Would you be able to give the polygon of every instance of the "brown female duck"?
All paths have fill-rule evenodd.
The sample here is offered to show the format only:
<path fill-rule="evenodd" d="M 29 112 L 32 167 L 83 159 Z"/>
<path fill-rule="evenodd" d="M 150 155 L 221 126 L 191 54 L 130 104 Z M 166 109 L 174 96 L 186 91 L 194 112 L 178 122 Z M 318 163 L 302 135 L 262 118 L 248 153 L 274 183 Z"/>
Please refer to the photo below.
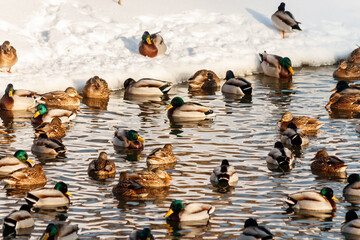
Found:
<path fill-rule="evenodd" d="M 327 105 L 325 107 L 326 109 L 329 105 L 331 109 L 332 110 L 349 111 L 356 112 L 360 112 L 360 96 L 356 96 L 350 95 L 351 96 L 346 95 L 342 96 L 341 94 L 337 93 L 336 93 L 331 96 L 329 101 Z"/>
<path fill-rule="evenodd" d="M 129 179 L 126 172 L 121 172 L 118 184 L 114 186 L 112 190 L 113 194 L 119 197 L 132 198 L 142 198 L 147 196 L 148 194 L 146 186 L 145 186 L 141 184 L 135 180 L 131 179 Z"/>
<path fill-rule="evenodd" d="M 359 47 L 355 49 L 354 49 L 349 56 L 347 60 L 350 63 L 360 63 L 360 47 Z"/>
<path fill-rule="evenodd" d="M 127 175 L 128 179 L 135 180 L 139 183 L 147 187 L 165 187 L 170 186 L 171 182 L 169 181 L 173 179 L 164 169 L 158 168 L 151 171 L 147 170 L 137 173 L 128 173 Z"/>
<path fill-rule="evenodd" d="M 94 160 L 89 164 L 88 171 L 89 176 L 90 176 L 97 179 L 101 179 L 114 178 L 115 176 L 116 169 L 115 167 L 115 163 L 107 158 L 107 153 L 105 152 L 100 152 L 98 159 Z"/>
<path fill-rule="evenodd" d="M 45 185 L 47 181 L 47 179 L 45 175 L 44 176 L 43 168 L 41 164 L 36 164 L 32 167 L 22 168 L 17 170 L 13 172 L 8 176 L 2 180 L 12 187 L 21 188 L 30 188 L 35 186 L 37 187 L 41 187 Z"/>
<path fill-rule="evenodd" d="M 294 123 L 297 127 L 302 129 L 305 132 L 315 132 L 324 124 L 318 122 L 318 118 L 314 118 L 305 116 L 293 116 L 291 112 L 287 111 L 282 115 L 281 120 L 277 123 L 280 124 L 280 129 L 281 131 L 285 131 L 287 127 L 287 126 L 290 122 Z"/>
<path fill-rule="evenodd" d="M 210 89 L 215 88 L 213 89 L 219 90 L 220 88 L 220 84 L 221 80 L 220 79 L 214 72 L 210 70 L 203 69 L 198 71 L 193 75 L 193 76 L 189 78 L 189 87 L 191 90 L 202 89 Z"/>
<path fill-rule="evenodd" d="M 341 173 L 345 173 L 347 167 L 344 162 L 337 157 L 335 156 L 329 156 L 327 152 L 325 150 L 321 150 L 317 152 L 315 156 L 312 160 L 311 169 L 315 174 L 326 175 L 330 174 L 329 175 Z"/>
<path fill-rule="evenodd" d="M 338 69 L 334 71 L 333 76 L 335 78 L 345 78 L 349 79 L 360 78 L 360 63 L 354 63 L 356 62 L 349 63 L 351 62 L 346 62 L 345 60 L 341 60 L 339 64 L 339 65 Z"/>
<path fill-rule="evenodd" d="M 105 99 L 103 98 L 108 98 L 110 94 L 110 90 L 109 90 L 107 82 L 103 79 L 97 76 L 94 76 L 87 81 L 83 89 L 82 90 L 83 96 L 86 98 L 100 98 Z"/>
<path fill-rule="evenodd" d="M 69 108 L 73 109 L 74 108 L 78 108 L 80 105 L 80 100 L 82 97 L 77 93 L 76 89 L 72 87 L 68 87 L 65 91 L 55 91 L 46 93 L 41 95 L 40 102 L 44 103 L 47 107 Z"/>
<path fill-rule="evenodd" d="M 13 46 L 11 46 L 9 41 L 4 41 L 4 42 L 0 47 L 0 68 L 8 68 L 8 72 L 11 73 L 11 67 L 16 63 L 18 59 L 17 55 L 16 50 Z"/>
<path fill-rule="evenodd" d="M 55 138 L 60 139 L 66 136 L 65 130 L 65 127 L 63 127 L 61 119 L 58 117 L 56 117 L 52 119 L 50 123 L 43 123 L 36 127 L 35 130 L 35 134 L 38 138 L 40 134 L 46 134 L 48 138 Z"/>

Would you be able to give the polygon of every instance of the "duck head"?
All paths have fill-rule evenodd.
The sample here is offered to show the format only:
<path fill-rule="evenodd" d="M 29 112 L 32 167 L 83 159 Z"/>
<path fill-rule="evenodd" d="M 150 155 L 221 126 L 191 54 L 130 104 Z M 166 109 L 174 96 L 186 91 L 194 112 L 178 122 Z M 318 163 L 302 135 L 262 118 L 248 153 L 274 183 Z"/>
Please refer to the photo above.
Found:
<path fill-rule="evenodd" d="M 58 190 L 65 194 L 66 195 L 70 196 L 71 198 L 72 196 L 68 191 L 68 187 L 66 183 L 62 182 L 57 182 L 55 186 L 54 185 L 54 189 Z"/>
<path fill-rule="evenodd" d="M 34 115 L 33 118 L 36 118 L 40 115 L 44 115 L 47 111 L 47 107 L 43 104 L 39 104 L 37 107 L 37 110 Z"/>
<path fill-rule="evenodd" d="M 133 130 L 129 130 L 126 135 L 126 138 L 131 141 L 135 141 L 144 142 L 146 141 L 142 138 L 141 137 L 137 132 L 138 131 Z"/>
<path fill-rule="evenodd" d="M 175 108 L 182 106 L 184 104 L 184 100 L 180 97 L 177 97 L 173 98 L 169 107 L 165 109 L 168 110 L 174 107 Z"/>
<path fill-rule="evenodd" d="M 294 75 L 294 70 L 293 72 L 291 60 L 287 57 L 285 57 L 280 60 L 280 65 L 285 68 L 293 75 Z"/>
<path fill-rule="evenodd" d="M 150 36 L 150 33 L 147 31 L 145 31 L 142 36 L 142 40 L 148 44 L 151 45 L 152 43 Z"/>

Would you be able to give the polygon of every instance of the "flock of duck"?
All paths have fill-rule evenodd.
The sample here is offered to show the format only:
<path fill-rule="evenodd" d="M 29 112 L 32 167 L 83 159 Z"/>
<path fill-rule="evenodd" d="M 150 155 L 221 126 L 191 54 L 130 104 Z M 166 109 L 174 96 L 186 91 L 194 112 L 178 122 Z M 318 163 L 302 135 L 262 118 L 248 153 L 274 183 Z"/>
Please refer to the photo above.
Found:
<path fill-rule="evenodd" d="M 61 140 L 66 134 L 64 124 L 76 119 L 76 111 L 80 105 L 80 99 L 108 99 L 110 92 L 105 80 L 95 76 L 87 81 L 80 96 L 74 87 L 70 87 L 63 91 L 55 91 L 43 94 L 38 94 L 30 90 L 14 89 L 13 83 L 8 85 L 0 102 L 0 108 L 7 111 L 36 109 L 31 120 L 34 126 L 36 138 L 30 150 L 36 155 L 59 156 L 67 150 Z M 22 205 L 19 210 L 11 213 L 4 219 L 3 235 L 16 234 L 17 230 L 34 226 L 34 221 L 31 216 L 31 209 L 40 208 L 69 207 L 71 195 L 65 182 L 57 182 L 53 188 L 45 188 L 47 180 L 41 164 L 34 164 L 24 150 L 18 150 L 11 156 L 5 156 L 0 161 L 0 175 L 6 184 L 14 188 L 28 188 L 29 190 L 25 198 L 26 204 Z M 177 159 L 173 152 L 171 144 L 167 144 L 162 148 L 154 149 L 146 159 L 150 170 L 134 173 L 121 172 L 119 181 L 112 191 L 117 197 L 136 199 L 145 198 L 149 193 L 149 189 L 170 186 L 172 177 L 166 171 L 167 166 L 176 164 Z M 269 169 L 287 171 L 292 168 L 294 161 L 292 150 L 310 143 L 306 136 L 316 133 L 323 124 L 316 118 L 304 116 L 294 116 L 289 112 L 285 112 L 279 122 L 281 138 L 276 142 L 266 158 Z M 199 70 L 188 81 L 190 90 L 221 90 L 224 94 L 241 95 L 252 94 L 252 84 L 244 78 L 236 78 L 231 70 L 226 72 L 225 82 L 221 87 L 221 80 L 212 70 Z M 289 207 L 298 210 L 323 211 L 333 211 L 337 209 L 332 189 L 325 187 L 319 192 L 307 191 L 290 194 L 286 200 Z M 167 113 L 169 120 L 176 122 L 184 122 L 214 119 L 216 113 L 210 108 L 196 103 L 186 102 L 180 97 L 173 97 Z M 180 222 L 197 221 L 207 221 L 215 210 L 210 204 L 194 203 L 185 204 L 178 200 L 174 200 L 165 216 L 168 221 Z M 349 86 L 347 82 L 342 80 L 337 85 L 326 106 L 333 111 L 338 110 L 360 112 L 360 86 Z M 147 78 L 136 81 L 130 78 L 124 82 L 125 96 L 160 96 L 168 93 L 173 83 Z M 264 53 L 259 54 L 264 74 L 277 78 L 289 78 L 294 74 L 290 58 Z M 311 165 L 311 170 L 318 175 L 343 175 L 347 167 L 343 161 L 334 156 L 329 156 L 325 150 L 321 150 L 315 156 Z M 218 188 L 220 192 L 226 192 L 229 187 L 236 186 L 238 179 L 236 169 L 230 165 L 228 160 L 224 160 L 213 171 L 210 177 L 211 184 Z M 151 58 L 165 54 L 167 47 L 159 33 L 151 34 L 145 31 L 139 44 L 139 53 Z M 116 171 L 114 162 L 108 159 L 106 152 L 101 152 L 98 158 L 89 164 L 88 175 L 95 179 L 114 178 Z M 360 77 L 360 48 L 356 48 L 349 56 L 347 61 L 342 60 L 333 75 L 337 78 L 351 79 Z M 115 146 L 133 149 L 142 149 L 145 141 L 135 129 L 116 129 L 112 141 Z M 49 223 L 41 239 L 77 239 L 77 226 L 64 223 Z M 301 30 L 293 15 L 284 9 L 286 5 L 282 2 L 271 18 L 275 26 L 282 31 L 283 35 L 294 30 Z M 274 236 L 267 228 L 258 225 L 256 219 L 248 218 L 239 239 L 270 239 Z M 0 47 L 0 68 L 7 68 L 9 73 L 17 60 L 16 49 L 11 46 L 9 41 L 5 41 Z M 355 211 L 351 210 L 346 213 L 345 223 L 340 230 L 344 233 L 360 235 L 360 221 Z M 344 197 L 349 199 L 360 198 L 360 176 L 352 173 L 348 178 L 348 184 L 343 191 Z M 133 231 L 128 239 L 154 239 L 149 228 Z"/>

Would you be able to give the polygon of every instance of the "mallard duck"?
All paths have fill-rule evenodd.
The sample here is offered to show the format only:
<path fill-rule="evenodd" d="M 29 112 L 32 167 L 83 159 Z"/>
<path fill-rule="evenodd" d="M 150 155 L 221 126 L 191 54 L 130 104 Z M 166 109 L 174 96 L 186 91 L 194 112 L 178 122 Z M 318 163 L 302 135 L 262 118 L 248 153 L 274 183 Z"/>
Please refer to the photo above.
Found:
<path fill-rule="evenodd" d="M 350 63 L 360 63 L 360 47 L 359 47 L 355 49 L 350 53 L 350 54 L 347 60 Z"/>
<path fill-rule="evenodd" d="M 131 95 L 146 96 L 161 96 L 164 94 L 168 93 L 172 86 L 172 84 L 173 83 L 160 80 L 148 78 L 144 78 L 137 81 L 131 78 L 129 78 L 124 82 L 125 94 Z"/>
<path fill-rule="evenodd" d="M 330 91 L 335 91 L 335 93 L 338 93 L 342 95 L 360 95 L 360 87 L 357 85 L 355 85 L 349 86 L 348 82 L 341 80 L 340 82 L 339 80 L 335 88 Z"/>
<path fill-rule="evenodd" d="M 322 125 L 324 125 L 323 123 L 319 123 L 318 120 L 320 118 L 315 118 L 304 116 L 293 116 L 291 112 L 287 111 L 282 115 L 281 120 L 277 123 L 282 125 L 280 125 L 280 130 L 282 131 L 286 130 L 288 124 L 291 122 L 295 124 L 297 128 L 301 128 L 304 132 L 317 132 Z"/>
<path fill-rule="evenodd" d="M 17 150 L 14 154 L 13 156 L 9 155 L 4 157 L 0 159 L 0 176 L 6 176 L 15 171 L 19 169 L 24 168 L 31 167 L 31 163 L 35 163 L 34 161 L 30 160 L 27 154 L 24 150 Z"/>
<path fill-rule="evenodd" d="M 131 180 L 135 180 L 139 183 L 147 187 L 163 187 L 170 186 L 171 182 L 169 181 L 173 179 L 164 169 L 160 168 L 156 168 L 151 171 L 147 170 L 137 173 L 127 173 L 127 177 Z"/>
<path fill-rule="evenodd" d="M 296 127 L 296 126 L 294 123 L 290 122 L 287 127 L 287 129 L 283 132 L 282 132 L 280 140 L 286 146 L 303 146 L 308 144 L 309 143 L 309 139 L 307 138 L 302 130 Z"/>
<path fill-rule="evenodd" d="M 36 106 L 37 100 L 36 102 L 37 97 L 36 93 L 28 90 L 18 89 L 19 90 L 14 90 L 13 84 L 8 84 L 6 90 L 5 88 L 5 93 L 2 97 L 0 101 L 0 109 L 5 110 L 28 110 Z"/>
<path fill-rule="evenodd" d="M 328 174 L 341 173 L 346 171 L 347 167 L 344 162 L 337 157 L 335 156 L 329 156 L 327 152 L 325 150 L 321 150 L 316 153 L 316 154 L 314 158 L 312 160 L 311 167 L 311 171 L 323 174 Z"/>
<path fill-rule="evenodd" d="M 125 130 L 117 129 L 114 134 L 113 140 L 113 144 L 116 146 L 127 148 L 136 149 L 142 149 L 143 147 L 143 142 L 145 142 L 145 140 L 134 130 Z"/>
<path fill-rule="evenodd" d="M 61 119 L 62 123 L 67 123 L 72 120 L 76 118 L 76 113 L 73 111 L 62 109 L 52 109 L 48 110 L 46 106 L 44 104 L 40 104 L 37 106 L 37 110 L 34 115 L 32 119 L 31 119 L 34 124 L 40 124 L 44 122 L 51 122 L 53 118 L 58 117 Z"/>
<path fill-rule="evenodd" d="M 36 164 L 32 167 L 28 167 L 19 169 L 13 172 L 3 179 L 1 180 L 3 181 L 9 185 L 13 187 L 20 188 L 26 188 L 36 186 L 43 186 L 46 184 L 47 180 L 46 176 L 44 175 L 43 168 L 41 164 Z"/>
<path fill-rule="evenodd" d="M 271 16 L 271 19 L 274 24 L 283 34 L 283 39 L 285 36 L 285 32 L 292 32 L 293 30 L 297 30 L 301 31 L 301 30 L 298 24 L 300 24 L 300 22 L 296 21 L 292 13 L 288 11 L 285 11 L 285 4 L 283 1 L 279 6 L 277 11 Z"/>
<path fill-rule="evenodd" d="M 75 88 L 71 87 L 69 87 L 64 91 L 54 91 L 46 93 L 41 95 L 41 97 L 39 101 L 44 104 L 48 107 L 67 108 L 78 108 L 80 105 L 80 100 L 83 97 L 79 95 Z"/>
<path fill-rule="evenodd" d="M 230 186 L 236 186 L 238 181 L 238 175 L 235 168 L 229 164 L 228 160 L 224 159 L 226 160 L 222 160 L 221 165 L 214 168 L 214 169 L 210 177 L 210 182 L 211 180 L 212 185 L 217 186 L 223 187 Z"/>
<path fill-rule="evenodd" d="M 215 207 L 208 204 L 194 203 L 192 203 L 185 205 L 179 200 L 174 200 L 165 216 L 167 220 L 179 222 L 186 221 L 196 221 L 207 220 L 210 218 L 210 214 L 211 214 L 215 211 Z"/>
<path fill-rule="evenodd" d="M 272 77 L 281 78 L 291 78 L 294 73 L 293 69 L 292 68 L 291 60 L 287 57 L 281 57 L 276 55 L 268 54 L 265 51 L 263 54 L 259 54 L 261 59 L 261 66 L 264 73 L 264 74 Z"/>
<path fill-rule="evenodd" d="M 348 79 L 359 78 L 360 76 L 360 63 L 349 63 L 344 60 L 341 60 L 339 64 L 339 65 L 338 69 L 334 71 L 333 76 L 335 78 L 350 78 Z"/>
<path fill-rule="evenodd" d="M 82 90 L 83 96 L 86 98 L 100 98 L 104 99 L 105 98 L 109 98 L 110 92 L 107 82 L 103 79 L 97 76 L 94 76 L 88 80 Z"/>
<path fill-rule="evenodd" d="M 269 239 L 273 239 L 273 235 L 267 228 L 258 225 L 256 220 L 252 218 L 250 218 L 246 220 L 244 225 L 244 229 L 242 233 L 237 240 L 246 240 Z"/>
<path fill-rule="evenodd" d="M 8 68 L 8 72 L 11 73 L 11 67 L 16 63 L 18 59 L 17 55 L 16 50 L 13 46 L 11 46 L 9 41 L 4 41 L 0 48 L 0 68 Z"/>
<path fill-rule="evenodd" d="M 338 201 L 333 195 L 333 191 L 331 188 L 325 187 L 321 189 L 320 193 L 319 193 L 312 191 L 308 191 L 295 193 L 288 195 L 288 197 L 285 201 L 289 206 L 290 207 L 300 210 L 300 209 L 304 210 L 325 211 L 329 211 L 336 210 L 336 204 L 334 200 Z"/>
<path fill-rule="evenodd" d="M 74 240 L 79 238 L 77 233 L 78 229 L 78 225 L 71 225 L 67 223 L 61 222 L 57 222 L 59 223 L 49 223 L 40 239 L 43 240 L 50 240 L 63 239 Z"/>
<path fill-rule="evenodd" d="M 213 71 L 209 70 L 203 69 L 198 71 L 197 71 L 193 76 L 189 78 L 189 87 L 191 90 L 202 89 L 219 89 L 221 80 Z"/>
<path fill-rule="evenodd" d="M 56 117 L 52 119 L 50 123 L 43 123 L 36 127 L 35 130 L 35 134 L 38 138 L 40 134 L 46 134 L 48 138 L 55 138 L 60 139 L 66 136 L 66 134 L 60 118 L 58 117 Z"/>
<path fill-rule="evenodd" d="M 293 155 L 291 151 L 287 148 L 279 141 L 277 141 L 274 145 L 274 147 L 268 154 L 266 158 L 266 162 L 269 164 L 274 166 L 274 168 L 283 167 L 287 167 L 285 166 L 292 167 L 293 163 Z"/>
<path fill-rule="evenodd" d="M 131 240 L 153 240 L 155 239 L 152 234 L 150 228 L 146 227 L 144 229 L 140 230 L 134 230 L 131 234 L 128 239 Z"/>
<path fill-rule="evenodd" d="M 347 178 L 348 184 L 344 187 L 343 192 L 343 194 L 344 196 L 349 195 L 356 196 L 360 196 L 360 175 L 358 174 L 352 174 Z"/>
<path fill-rule="evenodd" d="M 230 70 L 229 69 L 226 73 L 226 81 L 222 86 L 221 91 L 224 93 L 238 95 L 252 94 L 252 86 L 250 82 L 243 78 L 235 78 L 234 73 Z"/>
<path fill-rule="evenodd" d="M 185 103 L 182 98 L 178 97 L 174 97 L 176 98 L 173 98 L 170 105 L 166 110 L 168 110 L 167 114 L 169 118 L 175 121 L 196 121 L 209 119 L 210 120 L 214 118 L 215 116 L 214 111 L 209 108 L 197 103 L 193 103 L 189 102 Z"/>
<path fill-rule="evenodd" d="M 105 152 L 100 152 L 98 159 L 91 161 L 88 168 L 88 172 L 89 176 L 100 179 L 113 178 L 115 177 L 116 168 L 115 167 L 115 163 L 107 158 L 107 153 Z"/>
<path fill-rule="evenodd" d="M 341 226 L 341 231 L 343 234 L 360 235 L 360 220 L 355 210 L 349 210 L 346 214 L 345 219 L 345 223 L 344 221 L 342 228 Z M 355 238 L 354 239 L 359 239 L 357 238 L 359 237 Z M 354 238 L 350 238 L 352 239 Z"/>
<path fill-rule="evenodd" d="M 147 188 L 147 187 L 132 179 L 129 179 L 126 172 L 121 172 L 120 175 L 119 182 L 114 186 L 112 190 L 113 194 L 120 197 L 131 198 L 143 198 L 147 196 L 148 195 Z"/>
<path fill-rule="evenodd" d="M 20 209 L 12 212 L 4 218 L 4 220 L 3 235 L 6 236 L 14 232 L 18 229 L 30 228 L 34 226 L 34 220 L 31 215 L 30 212 L 30 207 L 26 204 L 25 204 L 20 207 Z"/>
<path fill-rule="evenodd" d="M 27 195 L 25 198 L 26 202 L 32 207 L 39 208 L 53 208 L 60 207 L 69 206 L 70 202 L 69 196 L 73 196 L 68 192 L 68 187 L 66 183 L 62 182 L 57 182 L 54 188 L 39 188 L 31 191 L 27 193 Z"/>
<path fill-rule="evenodd" d="M 139 44 L 139 53 L 144 56 L 150 57 L 151 58 L 165 54 L 167 48 L 161 35 L 158 33 L 151 34 L 147 31 L 145 31 L 142 36 L 142 39 Z"/>
<path fill-rule="evenodd" d="M 174 163 L 178 160 L 177 159 L 172 150 L 172 145 L 170 144 L 165 144 L 163 148 L 157 148 L 155 149 L 148 155 L 147 160 L 146 159 L 148 165 L 158 165 Z"/>
<path fill-rule="evenodd" d="M 32 153 L 37 154 L 51 155 L 56 156 L 60 154 L 64 154 L 66 152 L 66 148 L 59 139 L 55 138 L 48 138 L 46 134 L 40 134 L 38 139 L 34 141 L 34 142 L 31 148 Z"/>
<path fill-rule="evenodd" d="M 326 108 L 330 106 L 330 109 L 333 110 L 349 111 L 358 112 L 360 111 L 360 95 L 358 96 L 350 95 L 342 95 L 338 93 L 336 93 L 331 96 L 329 101 L 325 107 Z"/>

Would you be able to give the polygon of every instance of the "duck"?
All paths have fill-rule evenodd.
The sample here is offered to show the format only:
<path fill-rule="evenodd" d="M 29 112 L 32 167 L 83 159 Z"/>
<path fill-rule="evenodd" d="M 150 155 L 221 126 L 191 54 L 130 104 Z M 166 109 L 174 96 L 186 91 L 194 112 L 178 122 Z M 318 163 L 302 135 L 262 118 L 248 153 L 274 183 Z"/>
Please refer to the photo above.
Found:
<path fill-rule="evenodd" d="M 139 49 L 139 53 L 144 56 L 146 56 L 152 58 L 159 56 L 164 55 L 167 49 L 166 45 L 162 37 L 158 32 L 150 35 L 149 31 L 145 31 L 142 36 L 142 40 L 140 42 L 138 47 Z"/>
<path fill-rule="evenodd" d="M 134 130 L 125 130 L 117 129 L 114 134 L 113 140 L 113 144 L 116 146 L 121 147 L 133 149 L 141 149 L 145 146 L 142 144 L 146 141 L 138 134 L 138 132 Z"/>
<path fill-rule="evenodd" d="M 360 95 L 360 87 L 357 85 L 355 85 L 349 86 L 348 82 L 341 80 L 342 81 L 338 81 L 335 88 L 330 91 L 335 91 L 335 93 L 339 93 L 341 95 Z"/>
<path fill-rule="evenodd" d="M 285 11 L 285 3 L 283 2 L 278 6 L 278 10 L 271 16 L 271 19 L 276 28 L 278 28 L 281 32 L 282 30 L 283 38 L 285 38 L 285 31 L 286 33 L 293 32 L 294 30 L 298 30 L 301 31 L 301 29 L 299 26 L 300 22 L 296 21 L 292 13 L 288 11 Z"/>
<path fill-rule="evenodd" d="M 54 188 L 49 188 L 45 187 L 41 188 L 38 188 L 27 193 L 25 199 L 29 206 L 37 208 L 48 208 L 65 207 L 69 206 L 70 202 L 70 197 L 72 196 L 68 191 L 68 187 L 66 183 L 60 181 L 55 184 Z"/>
<path fill-rule="evenodd" d="M 184 100 L 180 97 L 174 97 L 171 101 L 171 102 L 170 106 L 165 109 L 169 111 L 168 112 L 167 114 L 169 119 L 171 119 L 175 121 L 194 121 L 207 120 L 211 120 L 215 117 L 215 113 L 209 108 L 197 103 L 186 102 L 185 104 Z"/>
<path fill-rule="evenodd" d="M 65 91 L 54 91 L 46 93 L 41 95 L 39 102 L 43 103 L 44 104 L 48 107 L 59 108 L 68 108 L 72 109 L 75 108 L 79 108 L 80 104 L 80 100 L 83 97 L 79 95 L 76 89 L 72 87 L 68 87 Z"/>
<path fill-rule="evenodd" d="M 146 161 L 147 163 L 147 165 L 159 165 L 175 163 L 177 160 L 176 156 L 175 155 L 172 150 L 173 149 L 171 144 L 165 144 L 163 148 L 157 148 L 152 151 L 148 156 Z"/>
<path fill-rule="evenodd" d="M 52 223 L 48 224 L 43 234 L 40 239 L 41 240 L 46 240 L 65 239 L 71 240 L 74 239 L 78 239 L 79 237 L 77 233 L 78 229 L 78 225 L 72 225 L 68 223 L 63 222 L 60 222 L 56 223 Z"/>
<path fill-rule="evenodd" d="M 129 78 L 124 82 L 125 94 L 127 95 L 148 96 L 162 96 L 163 94 L 167 94 L 170 90 L 172 86 L 172 84 L 173 83 L 160 80 L 149 78 L 143 78 L 137 81 L 131 78 Z"/>
<path fill-rule="evenodd" d="M 360 112 L 360 94 L 359 96 L 351 95 L 350 96 L 346 95 L 342 95 L 338 93 L 335 93 L 330 97 L 329 101 L 326 105 L 325 108 L 328 108 L 330 105 L 330 109 L 332 110 L 349 111 L 356 112 Z"/>
<path fill-rule="evenodd" d="M 360 125 L 357 125 L 356 128 L 356 130 L 359 134 L 360 132 Z"/>
<path fill-rule="evenodd" d="M 235 168 L 232 165 L 231 167 L 228 160 L 224 159 L 221 163 L 220 166 L 216 166 L 213 171 L 210 177 L 210 180 L 213 186 L 223 187 L 230 186 L 236 186 L 238 182 L 238 175 Z"/>
<path fill-rule="evenodd" d="M 194 75 L 189 78 L 189 87 L 191 90 L 206 89 L 216 89 L 220 88 L 221 79 L 217 76 L 215 72 L 214 72 L 210 70 L 202 69 L 197 71 Z"/>
<path fill-rule="evenodd" d="M 335 156 L 329 156 L 326 150 L 321 150 L 316 153 L 316 154 L 314 158 L 312 160 L 311 167 L 311 171 L 323 174 L 329 174 L 342 173 L 346 171 L 347 167 L 344 162 L 337 157 Z"/>
<path fill-rule="evenodd" d="M 31 215 L 29 205 L 25 204 L 24 204 L 19 208 L 21 209 L 12 212 L 4 218 L 3 225 L 3 234 L 4 236 L 8 236 L 9 234 L 13 233 L 18 229 L 22 229 L 31 228 L 33 227 L 35 222 Z"/>
<path fill-rule="evenodd" d="M 40 134 L 38 139 L 34 141 L 34 142 L 31 147 L 32 154 L 33 153 L 37 155 L 42 155 L 40 154 L 56 156 L 60 154 L 64 154 L 66 152 L 66 148 L 62 142 L 59 139 L 55 138 L 50 138 L 45 134 Z"/>
<path fill-rule="evenodd" d="M 344 61 L 346 60 L 341 60 L 337 69 L 333 73 L 333 77 L 335 78 L 352 79 L 356 78 L 360 78 L 360 63 L 354 63 L 356 62 L 351 63 Z"/>
<path fill-rule="evenodd" d="M 58 117 L 61 119 L 62 123 L 67 123 L 76 118 L 76 113 L 77 112 L 63 109 L 52 109 L 48 110 L 45 104 L 39 104 L 35 113 L 31 120 L 32 122 L 33 123 L 38 125 L 44 122 L 51 122 L 53 118 Z"/>
<path fill-rule="evenodd" d="M 243 231 L 237 240 L 255 240 L 260 239 L 258 240 L 265 239 L 273 239 L 274 235 L 266 228 L 262 226 L 259 226 L 256 220 L 252 218 L 250 218 L 245 221 L 245 222 Z"/>
<path fill-rule="evenodd" d="M 289 206 L 290 207 L 298 210 L 302 210 L 325 211 L 331 211 L 336 210 L 336 205 L 335 201 L 339 201 L 333 195 L 333 191 L 331 188 L 325 187 L 323 188 L 322 188 L 320 192 L 308 191 L 301 192 L 295 193 L 288 195 L 288 197 L 285 201 Z"/>
<path fill-rule="evenodd" d="M 132 179 L 129 179 L 126 172 L 122 172 L 120 173 L 119 182 L 113 188 L 112 190 L 113 194 L 119 197 L 126 198 L 143 198 L 145 197 L 149 194 L 147 190 L 147 187 L 141 184 L 137 181 Z"/>
<path fill-rule="evenodd" d="M 30 160 L 26 151 L 22 150 L 17 150 L 13 155 L 9 155 L 4 157 L 0 159 L 0 176 L 6 176 L 15 171 L 22 168 L 28 168 L 32 166 L 31 163 L 35 163 L 34 161 Z"/>
<path fill-rule="evenodd" d="M 82 90 L 82 93 L 85 98 L 97 98 L 104 99 L 109 98 L 110 92 L 108 85 L 108 83 L 103 79 L 97 76 L 94 76 L 88 80 Z"/>
<path fill-rule="evenodd" d="M 0 48 L 0 68 L 8 68 L 8 72 L 11 73 L 11 67 L 17 63 L 18 59 L 17 55 L 16 50 L 13 46 L 11 46 L 9 41 L 4 41 Z"/>
<path fill-rule="evenodd" d="M 36 137 L 38 137 L 42 134 L 48 135 L 46 136 L 49 138 L 53 138 L 60 139 L 66 136 L 65 129 L 65 128 L 62 124 L 62 122 L 60 118 L 58 117 L 54 117 L 51 121 L 50 123 L 43 123 L 36 127 L 35 129 L 35 133 Z"/>
<path fill-rule="evenodd" d="M 14 88 L 13 84 L 8 84 L 5 90 L 5 94 L 2 97 L 0 101 L 0 109 L 5 110 L 28 110 L 35 107 L 37 103 L 38 96 L 35 92 L 28 90 L 20 89 L 14 90 Z"/>
<path fill-rule="evenodd" d="M 356 235 L 360 235 L 360 220 L 355 210 L 350 210 L 346 213 L 345 217 L 345 221 L 342 226 L 341 228 L 341 232 L 344 234 Z"/>
<path fill-rule="evenodd" d="M 283 132 L 282 132 L 280 140 L 283 145 L 291 147 L 292 146 L 304 146 L 308 144 L 309 143 L 309 139 L 307 138 L 302 130 L 298 128 L 297 127 L 294 123 L 290 122 L 287 126 L 287 129 Z"/>
<path fill-rule="evenodd" d="M 134 230 L 131 234 L 128 239 L 131 240 L 153 240 L 155 239 L 151 232 L 150 228 L 146 227 L 141 230 Z"/>
<path fill-rule="evenodd" d="M 261 66 L 263 71 L 265 75 L 272 77 L 279 78 L 291 78 L 294 73 L 292 66 L 291 60 L 287 57 L 281 57 L 277 55 L 269 54 L 267 54 L 264 50 L 264 53 L 260 54 L 259 53 L 261 60 Z"/>
<path fill-rule="evenodd" d="M 209 220 L 211 214 L 215 211 L 215 207 L 211 205 L 208 204 L 196 203 L 183 204 L 180 200 L 174 200 L 171 204 L 169 209 L 165 216 L 167 220 L 177 222 L 196 221 Z"/>
<path fill-rule="evenodd" d="M 359 47 L 355 49 L 350 53 L 350 54 L 347 60 L 350 63 L 360 63 L 360 47 Z"/>
<path fill-rule="evenodd" d="M 286 167 L 292 168 L 293 163 L 293 155 L 291 151 L 287 148 L 279 141 L 277 141 L 274 145 L 274 147 L 268 154 L 266 158 L 266 162 L 270 165 L 275 167 L 273 168 Z"/>
<path fill-rule="evenodd" d="M 115 177 L 116 167 L 115 169 L 115 164 L 112 160 L 108 160 L 107 153 L 105 152 L 100 152 L 98 159 L 91 161 L 88 168 L 88 175 L 94 178 L 100 179 L 113 178 Z"/>
<path fill-rule="evenodd" d="M 344 187 L 343 192 L 343 196 L 349 196 L 347 195 L 356 196 L 360 196 L 360 175 L 355 173 L 352 174 L 348 176 L 350 177 L 347 178 L 348 184 Z"/>
<path fill-rule="evenodd" d="M 127 173 L 127 177 L 131 180 L 135 180 L 139 183 L 147 187 L 165 187 L 170 186 L 171 182 L 169 181 L 173 179 L 164 169 L 160 168 L 155 168 L 157 169 L 149 170 L 145 170 L 141 172 L 137 173 Z"/>
<path fill-rule="evenodd" d="M 223 84 L 221 89 L 222 93 L 229 94 L 238 95 L 242 96 L 246 94 L 249 95 L 251 95 L 253 90 L 252 86 L 250 82 L 243 78 L 235 78 L 233 71 L 229 70 L 226 73 L 226 82 Z"/>
<path fill-rule="evenodd" d="M 1 180 L 12 187 L 19 188 L 30 188 L 34 186 L 43 186 L 46 184 L 47 180 L 46 176 L 44 175 L 43 168 L 41 164 L 36 164 L 32 167 L 28 167 L 19 169 L 13 172 L 3 179 Z"/>
<path fill-rule="evenodd" d="M 295 123 L 296 127 L 301 129 L 305 132 L 317 132 L 320 128 L 320 127 L 324 125 L 323 123 L 319 123 L 318 120 L 320 118 L 316 118 L 305 116 L 293 116 L 292 112 L 286 111 L 282 116 L 280 121 L 278 121 L 278 124 L 280 124 L 280 129 L 281 131 L 285 131 L 287 127 L 290 122 Z"/>

